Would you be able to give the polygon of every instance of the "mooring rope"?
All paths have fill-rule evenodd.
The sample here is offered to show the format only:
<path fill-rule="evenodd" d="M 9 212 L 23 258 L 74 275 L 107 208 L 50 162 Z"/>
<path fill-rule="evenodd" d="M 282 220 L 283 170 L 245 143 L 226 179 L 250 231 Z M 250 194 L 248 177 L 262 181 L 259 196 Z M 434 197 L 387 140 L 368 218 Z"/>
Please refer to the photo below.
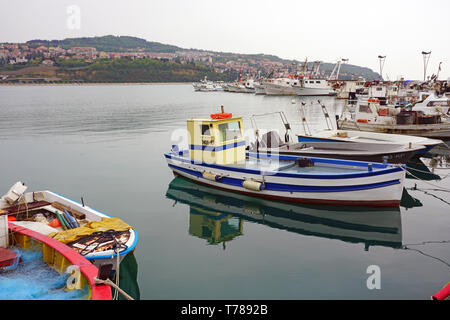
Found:
<path fill-rule="evenodd" d="M 402 166 L 399 166 L 401 169 L 408 173 L 415 178 L 423 182 L 424 183 L 428 184 L 434 187 L 439 189 L 441 191 L 445 191 L 450 192 L 450 189 L 446 188 L 443 187 L 429 182 L 418 177 L 412 173 L 407 169 Z"/>

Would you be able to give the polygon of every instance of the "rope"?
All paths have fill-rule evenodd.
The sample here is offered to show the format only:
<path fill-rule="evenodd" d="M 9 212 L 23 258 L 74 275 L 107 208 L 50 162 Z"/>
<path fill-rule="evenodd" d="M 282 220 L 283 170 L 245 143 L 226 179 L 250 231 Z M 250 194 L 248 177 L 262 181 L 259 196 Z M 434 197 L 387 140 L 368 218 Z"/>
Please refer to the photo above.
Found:
<path fill-rule="evenodd" d="M 399 166 L 400 168 L 408 173 L 415 178 L 423 182 L 439 189 L 441 190 L 439 191 L 445 191 L 450 192 L 450 189 L 446 188 L 444 188 L 435 184 L 429 182 L 422 179 L 421 179 L 413 174 L 407 169 L 406 169 L 401 166 Z"/>
<path fill-rule="evenodd" d="M 119 287 L 113 282 L 109 279 L 103 280 L 96 278 L 94 278 L 96 284 L 104 284 L 112 286 L 112 287 L 117 290 L 115 291 L 121 293 L 126 299 L 130 300 L 134 300 L 134 299 Z"/>
<path fill-rule="evenodd" d="M 425 253 L 420 250 L 416 249 L 409 248 L 406 246 L 405 246 L 401 249 L 415 251 L 425 256 L 429 257 L 438 261 L 444 264 L 450 268 L 450 264 L 446 261 L 437 257 Z"/>

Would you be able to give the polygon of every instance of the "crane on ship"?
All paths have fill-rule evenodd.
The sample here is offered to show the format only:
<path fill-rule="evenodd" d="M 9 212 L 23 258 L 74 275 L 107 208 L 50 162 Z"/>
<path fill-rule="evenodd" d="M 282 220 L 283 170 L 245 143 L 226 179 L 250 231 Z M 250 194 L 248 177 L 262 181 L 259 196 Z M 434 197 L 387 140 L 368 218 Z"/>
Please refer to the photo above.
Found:
<path fill-rule="evenodd" d="M 340 69 L 342 64 L 347 62 L 350 60 L 348 59 L 340 58 L 342 59 L 338 60 L 335 66 L 328 79 L 329 80 L 338 80 L 339 76 Z"/>

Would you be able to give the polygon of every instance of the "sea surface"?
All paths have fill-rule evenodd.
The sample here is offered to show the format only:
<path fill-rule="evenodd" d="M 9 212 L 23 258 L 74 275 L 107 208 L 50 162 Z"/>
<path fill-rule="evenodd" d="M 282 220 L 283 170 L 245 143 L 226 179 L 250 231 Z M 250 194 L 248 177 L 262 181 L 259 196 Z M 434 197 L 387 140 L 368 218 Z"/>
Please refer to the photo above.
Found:
<path fill-rule="evenodd" d="M 442 148 L 440 154 L 429 155 L 410 165 L 421 179 L 407 178 L 401 207 L 397 209 L 340 208 L 333 206 L 303 206 L 255 199 L 230 193 L 213 191 L 173 176 L 166 164 L 163 154 L 169 151 L 172 144 L 185 144 L 186 118 L 205 117 L 220 111 L 221 105 L 235 116 L 242 116 L 249 141 L 253 129 L 248 117 L 258 114 L 283 111 L 291 124 L 292 134 L 305 132 L 301 120 L 301 100 L 306 103 L 304 108 L 308 126 L 312 131 L 328 127 L 317 98 L 255 96 L 251 94 L 219 92 L 195 92 L 190 84 L 147 85 L 0 86 L 0 194 L 4 194 L 17 181 L 23 181 L 30 191 L 49 189 L 79 202 L 82 196 L 87 205 L 112 216 L 119 217 L 137 229 L 139 241 L 133 257 L 121 268 L 122 286 L 134 296 L 144 299 L 428 299 L 450 280 L 450 182 L 449 149 Z M 276 128 L 285 134 L 279 113 L 258 117 L 257 128 Z M 345 102 L 327 97 L 322 99 L 333 122 Z"/>

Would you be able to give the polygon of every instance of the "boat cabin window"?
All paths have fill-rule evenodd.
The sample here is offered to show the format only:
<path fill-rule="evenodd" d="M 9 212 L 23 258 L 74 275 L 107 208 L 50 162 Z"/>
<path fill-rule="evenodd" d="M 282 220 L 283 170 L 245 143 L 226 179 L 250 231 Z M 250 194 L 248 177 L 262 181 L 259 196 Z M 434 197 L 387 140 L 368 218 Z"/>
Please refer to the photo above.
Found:
<path fill-rule="evenodd" d="M 377 87 L 376 90 L 378 91 L 382 91 L 382 87 Z"/>
<path fill-rule="evenodd" d="M 370 105 L 361 105 L 363 104 L 359 105 L 359 112 L 366 113 L 372 113 L 372 111 L 370 107 L 368 106 Z"/>
<path fill-rule="evenodd" d="M 230 122 L 222 124 L 219 125 L 219 134 L 222 141 L 234 140 L 235 139 L 241 138 L 241 130 L 239 121 L 233 121 L 235 122 Z"/>
<path fill-rule="evenodd" d="M 317 85 L 318 84 L 322 83 L 320 81 L 316 81 Z"/>
<path fill-rule="evenodd" d="M 210 128 L 211 127 L 207 124 L 202 124 L 201 127 L 201 134 L 204 135 L 211 135 Z"/>

